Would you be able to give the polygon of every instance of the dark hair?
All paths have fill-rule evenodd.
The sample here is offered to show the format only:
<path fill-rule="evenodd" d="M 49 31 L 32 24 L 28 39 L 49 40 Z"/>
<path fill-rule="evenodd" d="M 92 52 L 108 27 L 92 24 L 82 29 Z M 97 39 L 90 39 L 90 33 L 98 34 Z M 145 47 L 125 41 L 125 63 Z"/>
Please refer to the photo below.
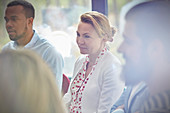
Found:
<path fill-rule="evenodd" d="M 23 6 L 23 7 L 25 11 L 25 16 L 28 18 L 33 17 L 34 19 L 35 15 L 35 10 L 32 4 L 24 0 L 15 0 L 13 1 L 9 3 L 8 3 L 7 7 L 15 6 L 19 5 Z"/>
<path fill-rule="evenodd" d="M 134 23 L 136 32 L 136 35 L 143 39 L 143 41 L 149 42 L 147 41 L 158 38 L 163 41 L 165 42 L 169 42 L 170 40 L 170 1 L 166 0 L 152 0 L 154 1 L 145 2 L 135 6 L 129 10 L 125 16 L 125 20 L 128 21 L 130 21 Z"/>

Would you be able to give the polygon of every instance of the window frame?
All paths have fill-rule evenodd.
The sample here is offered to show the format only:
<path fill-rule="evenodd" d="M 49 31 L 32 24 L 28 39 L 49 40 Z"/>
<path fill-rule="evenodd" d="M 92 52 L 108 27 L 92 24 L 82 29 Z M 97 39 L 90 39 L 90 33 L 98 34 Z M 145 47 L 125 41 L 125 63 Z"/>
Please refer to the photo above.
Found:
<path fill-rule="evenodd" d="M 92 6 L 92 11 L 97 11 L 104 14 L 104 15 L 108 16 L 108 0 L 92 0 L 92 4 L 91 2 Z"/>

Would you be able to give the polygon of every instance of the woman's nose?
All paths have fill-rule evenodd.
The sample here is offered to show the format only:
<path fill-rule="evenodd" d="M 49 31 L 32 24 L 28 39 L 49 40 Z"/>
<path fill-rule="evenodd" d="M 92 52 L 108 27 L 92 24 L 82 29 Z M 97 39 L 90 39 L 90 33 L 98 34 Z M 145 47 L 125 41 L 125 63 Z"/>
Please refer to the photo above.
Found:
<path fill-rule="evenodd" d="M 77 38 L 77 43 L 80 44 L 84 44 L 84 39 L 80 36 L 78 37 Z"/>

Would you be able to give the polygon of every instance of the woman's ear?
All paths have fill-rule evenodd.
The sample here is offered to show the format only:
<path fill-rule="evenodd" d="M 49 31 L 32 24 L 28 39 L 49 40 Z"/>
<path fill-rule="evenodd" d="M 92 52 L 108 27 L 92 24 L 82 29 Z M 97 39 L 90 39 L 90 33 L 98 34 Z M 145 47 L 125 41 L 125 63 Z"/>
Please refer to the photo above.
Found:
<path fill-rule="evenodd" d="M 108 41 L 108 36 L 109 35 L 105 34 L 103 36 L 103 41 L 106 42 Z"/>
<path fill-rule="evenodd" d="M 104 36 L 103 41 L 106 42 L 107 42 L 107 40 Z"/>

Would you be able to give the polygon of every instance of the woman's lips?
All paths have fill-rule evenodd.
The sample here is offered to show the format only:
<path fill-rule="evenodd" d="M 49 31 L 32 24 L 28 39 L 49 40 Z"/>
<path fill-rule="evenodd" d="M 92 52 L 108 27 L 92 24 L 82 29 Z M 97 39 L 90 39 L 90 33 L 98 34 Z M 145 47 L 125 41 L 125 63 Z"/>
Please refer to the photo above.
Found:
<path fill-rule="evenodd" d="M 85 47 L 81 47 L 79 46 L 80 49 L 88 49 Z"/>

